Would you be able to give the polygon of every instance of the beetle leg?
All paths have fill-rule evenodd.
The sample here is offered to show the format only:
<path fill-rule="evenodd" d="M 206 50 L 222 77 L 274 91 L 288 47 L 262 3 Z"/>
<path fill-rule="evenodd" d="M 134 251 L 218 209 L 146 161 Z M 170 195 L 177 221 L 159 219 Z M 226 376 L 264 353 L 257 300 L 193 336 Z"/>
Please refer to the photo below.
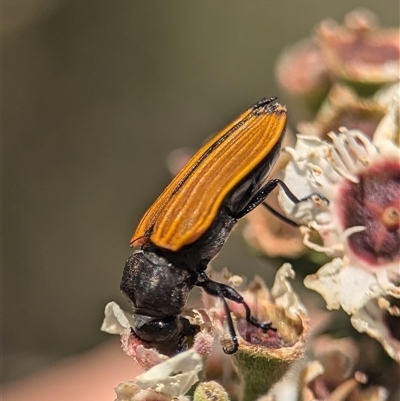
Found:
<path fill-rule="evenodd" d="M 228 305 L 225 298 L 243 305 L 246 312 L 246 321 L 256 327 L 260 328 L 264 331 L 271 330 L 276 331 L 269 322 L 258 323 L 258 321 L 251 315 L 251 311 L 244 299 L 236 290 L 229 286 L 212 280 L 208 277 L 204 271 L 200 271 L 199 276 L 204 280 L 202 281 L 197 280 L 196 285 L 201 287 L 210 295 L 219 297 L 223 303 L 227 318 L 228 327 L 234 346 L 231 351 L 224 348 L 224 353 L 231 354 L 237 351 L 238 345 L 238 341 Z"/>
<path fill-rule="evenodd" d="M 218 296 L 222 300 L 225 312 L 227 319 L 228 328 L 231 338 L 233 342 L 233 347 L 230 349 L 223 347 L 223 351 L 227 354 L 231 354 L 235 353 L 238 349 L 239 345 L 238 344 L 238 340 L 233 323 L 230 313 L 229 307 L 224 297 L 219 289 L 218 283 L 211 280 L 205 275 L 201 275 L 203 278 L 207 277 L 205 281 L 199 281 L 195 284 L 201 287 L 209 294 L 213 296 Z"/>
<path fill-rule="evenodd" d="M 265 184 L 250 201 L 244 209 L 240 212 L 234 216 L 237 220 L 243 217 L 262 203 L 263 203 L 267 196 L 279 185 L 291 201 L 296 204 L 310 199 L 315 196 L 317 196 L 329 204 L 329 200 L 323 196 L 317 193 L 313 193 L 303 198 L 299 199 L 295 196 L 283 181 L 279 179 L 272 179 Z M 284 217 L 278 212 L 273 209 L 268 205 L 264 205 L 275 215 L 288 223 L 296 226 L 298 224 Z"/>

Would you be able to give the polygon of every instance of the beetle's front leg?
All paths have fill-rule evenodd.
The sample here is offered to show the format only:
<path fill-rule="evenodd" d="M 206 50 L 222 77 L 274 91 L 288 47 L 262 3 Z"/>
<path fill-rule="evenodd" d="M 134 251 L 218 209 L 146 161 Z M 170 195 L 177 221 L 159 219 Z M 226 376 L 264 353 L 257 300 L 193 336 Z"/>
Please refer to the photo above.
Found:
<path fill-rule="evenodd" d="M 229 307 L 226 301 L 228 299 L 244 306 L 246 313 L 246 321 L 256 327 L 266 331 L 271 330 L 276 331 L 270 322 L 266 322 L 260 323 L 251 315 L 251 311 L 244 299 L 237 291 L 228 285 L 216 282 L 209 278 L 204 271 L 199 273 L 199 276 L 203 279 L 197 281 L 196 285 L 202 288 L 210 295 L 218 297 L 222 300 L 226 314 L 228 327 L 234 345 L 232 349 L 228 350 L 224 348 L 224 352 L 230 354 L 236 352 L 238 348 L 238 340 L 230 313 Z"/>

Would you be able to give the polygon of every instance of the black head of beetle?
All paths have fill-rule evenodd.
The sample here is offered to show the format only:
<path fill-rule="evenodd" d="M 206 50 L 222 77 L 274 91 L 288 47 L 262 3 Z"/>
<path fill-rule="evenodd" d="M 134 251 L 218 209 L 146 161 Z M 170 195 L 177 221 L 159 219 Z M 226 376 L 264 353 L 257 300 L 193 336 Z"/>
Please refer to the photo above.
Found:
<path fill-rule="evenodd" d="M 132 254 L 126 262 L 120 286 L 122 292 L 131 303 L 134 311 L 134 325 L 131 330 L 143 341 L 155 346 L 168 355 L 182 351 L 187 348 L 186 339 L 195 335 L 198 331 L 198 327 L 190 324 L 188 320 L 180 315 L 185 305 L 190 292 L 196 283 L 196 276 L 195 272 L 177 268 L 164 257 L 152 252 L 140 250 Z"/>

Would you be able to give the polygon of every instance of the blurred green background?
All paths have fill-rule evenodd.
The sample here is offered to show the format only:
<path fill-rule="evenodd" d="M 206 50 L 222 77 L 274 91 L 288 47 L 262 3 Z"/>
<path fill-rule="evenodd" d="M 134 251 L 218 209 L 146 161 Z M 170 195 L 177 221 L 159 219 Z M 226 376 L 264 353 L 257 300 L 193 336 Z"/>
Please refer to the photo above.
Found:
<path fill-rule="evenodd" d="M 125 259 L 130 254 L 129 241 L 136 222 L 170 179 L 164 160 L 171 150 L 184 146 L 198 147 L 205 138 L 221 128 L 241 111 L 264 96 L 280 94 L 274 79 L 274 63 L 284 48 L 306 36 L 322 18 L 330 17 L 340 21 L 346 13 L 361 5 L 375 12 L 383 25 L 399 25 L 399 5 L 397 0 L 335 1 L 331 0 L 231 1 L 195 1 L 3 0 L 3 285 L 3 380 L 22 376 L 63 356 L 85 350 L 109 337 L 99 331 L 105 304 L 113 299 L 127 306 L 119 295 L 119 281 Z M 227 265 L 233 270 L 257 265 L 236 231 L 214 265 L 218 267 Z"/>

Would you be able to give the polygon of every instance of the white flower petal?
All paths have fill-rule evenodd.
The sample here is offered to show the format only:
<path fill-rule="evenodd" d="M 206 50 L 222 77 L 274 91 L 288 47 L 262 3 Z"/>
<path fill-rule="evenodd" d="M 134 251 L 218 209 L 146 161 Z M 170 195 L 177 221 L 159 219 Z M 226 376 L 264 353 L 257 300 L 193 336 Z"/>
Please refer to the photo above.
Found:
<path fill-rule="evenodd" d="M 342 129 L 340 134 L 329 133 L 332 143 L 326 142 L 316 138 L 299 135 L 295 149 L 287 148 L 286 152 L 290 154 L 292 160 L 285 169 L 284 181 L 290 184 L 290 188 L 299 199 L 306 197 L 313 193 L 318 193 L 324 196 L 334 203 L 337 196 L 337 187 L 345 178 L 353 182 L 358 182 L 356 171 L 365 166 L 366 162 L 377 154 L 377 150 L 362 133 L 356 130 L 349 131 Z M 308 221 L 314 220 L 325 208 L 314 208 L 311 202 L 303 202 L 308 205 L 293 204 L 281 190 L 278 197 L 280 205 L 286 214 L 300 223 L 306 225 Z M 308 208 L 308 213 L 303 212 Z"/>
<path fill-rule="evenodd" d="M 177 397 L 181 395 L 185 395 L 192 385 L 199 381 L 198 374 L 202 369 L 203 367 L 202 357 L 196 353 L 192 348 L 175 356 L 153 367 L 146 372 L 138 376 L 135 381 L 137 385 L 144 389 L 150 388 L 158 392 L 170 395 L 172 397 Z"/>
<path fill-rule="evenodd" d="M 393 284 L 395 282 L 400 283 L 400 267 L 397 262 L 396 264 L 390 264 L 388 270 L 382 269 L 384 270 L 378 270 L 375 274 L 377 279 L 377 283 L 384 291 L 386 295 L 391 296 L 396 298 L 400 298 L 400 287 Z M 389 276 L 392 271 L 394 276 L 390 278 L 394 281 L 389 281 Z"/>
<path fill-rule="evenodd" d="M 105 308 L 105 317 L 102 324 L 101 330 L 110 334 L 120 334 L 126 329 L 128 329 L 133 326 L 133 320 L 132 316 L 128 313 L 122 310 L 118 304 L 114 302 L 109 302 Z"/>
<path fill-rule="evenodd" d="M 322 246 L 311 241 L 312 231 L 307 227 L 301 227 L 300 229 L 303 235 L 303 241 L 306 246 L 318 252 L 322 252 L 328 254 L 326 255 L 332 258 L 339 257 L 343 256 L 344 247 L 342 243 L 338 242 L 340 237 L 336 231 L 330 228 L 332 225 L 328 222 L 320 224 L 316 221 L 310 223 L 309 226 L 319 233 L 324 245 Z M 322 216 L 318 216 L 318 221 L 319 219 Z"/>
<path fill-rule="evenodd" d="M 304 369 L 302 376 L 303 376 L 304 384 L 308 384 L 323 374 L 325 370 L 323 366 L 320 361 L 314 360 L 309 362 L 308 362 Z"/>
<path fill-rule="evenodd" d="M 367 333 L 369 336 L 378 340 L 389 355 L 391 357 L 398 362 L 400 362 L 400 341 L 392 336 L 384 319 L 385 314 L 387 314 L 386 310 L 379 308 L 378 303 L 374 301 L 372 301 L 367 304 L 365 308 L 361 309 L 351 317 L 351 323 L 357 331 Z"/>
<path fill-rule="evenodd" d="M 379 103 L 386 107 L 388 111 L 377 127 L 374 134 L 373 141 L 374 145 L 378 147 L 382 151 L 387 152 L 391 152 L 396 149 L 394 143 L 398 142 L 400 131 L 399 123 L 400 99 L 400 84 L 397 83 L 376 93 L 375 97 Z"/>
<path fill-rule="evenodd" d="M 275 276 L 275 280 L 273 285 L 270 291 L 272 296 L 273 296 L 276 304 L 284 308 L 290 316 L 298 316 L 299 312 L 305 313 L 305 308 L 300 299 L 296 293 L 293 289 L 288 279 L 294 279 L 295 275 L 294 271 L 289 263 L 284 263 L 278 270 Z"/>
<path fill-rule="evenodd" d="M 372 289 L 377 280 L 374 275 L 366 270 L 349 265 L 345 265 L 340 257 L 336 259 L 320 268 L 316 274 L 307 276 L 304 280 L 304 285 L 308 288 L 316 291 L 322 295 L 327 304 L 327 308 L 331 310 L 342 308 L 349 314 L 354 314 L 361 308 L 371 299 L 380 295 L 383 291 L 377 287 L 376 292 Z"/>
<path fill-rule="evenodd" d="M 320 162 L 326 160 L 329 152 L 329 146 L 324 142 L 317 138 L 299 135 L 296 149 L 286 149 L 293 159 L 286 167 L 284 181 L 290 184 L 290 190 L 300 199 L 304 198 L 314 193 L 318 193 L 329 198 L 331 192 L 324 193 L 324 185 L 326 178 L 324 175 L 325 170 L 329 170 L 331 175 L 339 176 L 325 161 L 323 166 Z M 287 197 L 283 190 L 280 190 L 278 197 L 279 203 L 282 209 L 286 214 L 300 224 L 307 225 L 307 223 L 316 219 L 319 214 L 326 209 L 313 201 L 302 202 L 295 204 Z"/>

